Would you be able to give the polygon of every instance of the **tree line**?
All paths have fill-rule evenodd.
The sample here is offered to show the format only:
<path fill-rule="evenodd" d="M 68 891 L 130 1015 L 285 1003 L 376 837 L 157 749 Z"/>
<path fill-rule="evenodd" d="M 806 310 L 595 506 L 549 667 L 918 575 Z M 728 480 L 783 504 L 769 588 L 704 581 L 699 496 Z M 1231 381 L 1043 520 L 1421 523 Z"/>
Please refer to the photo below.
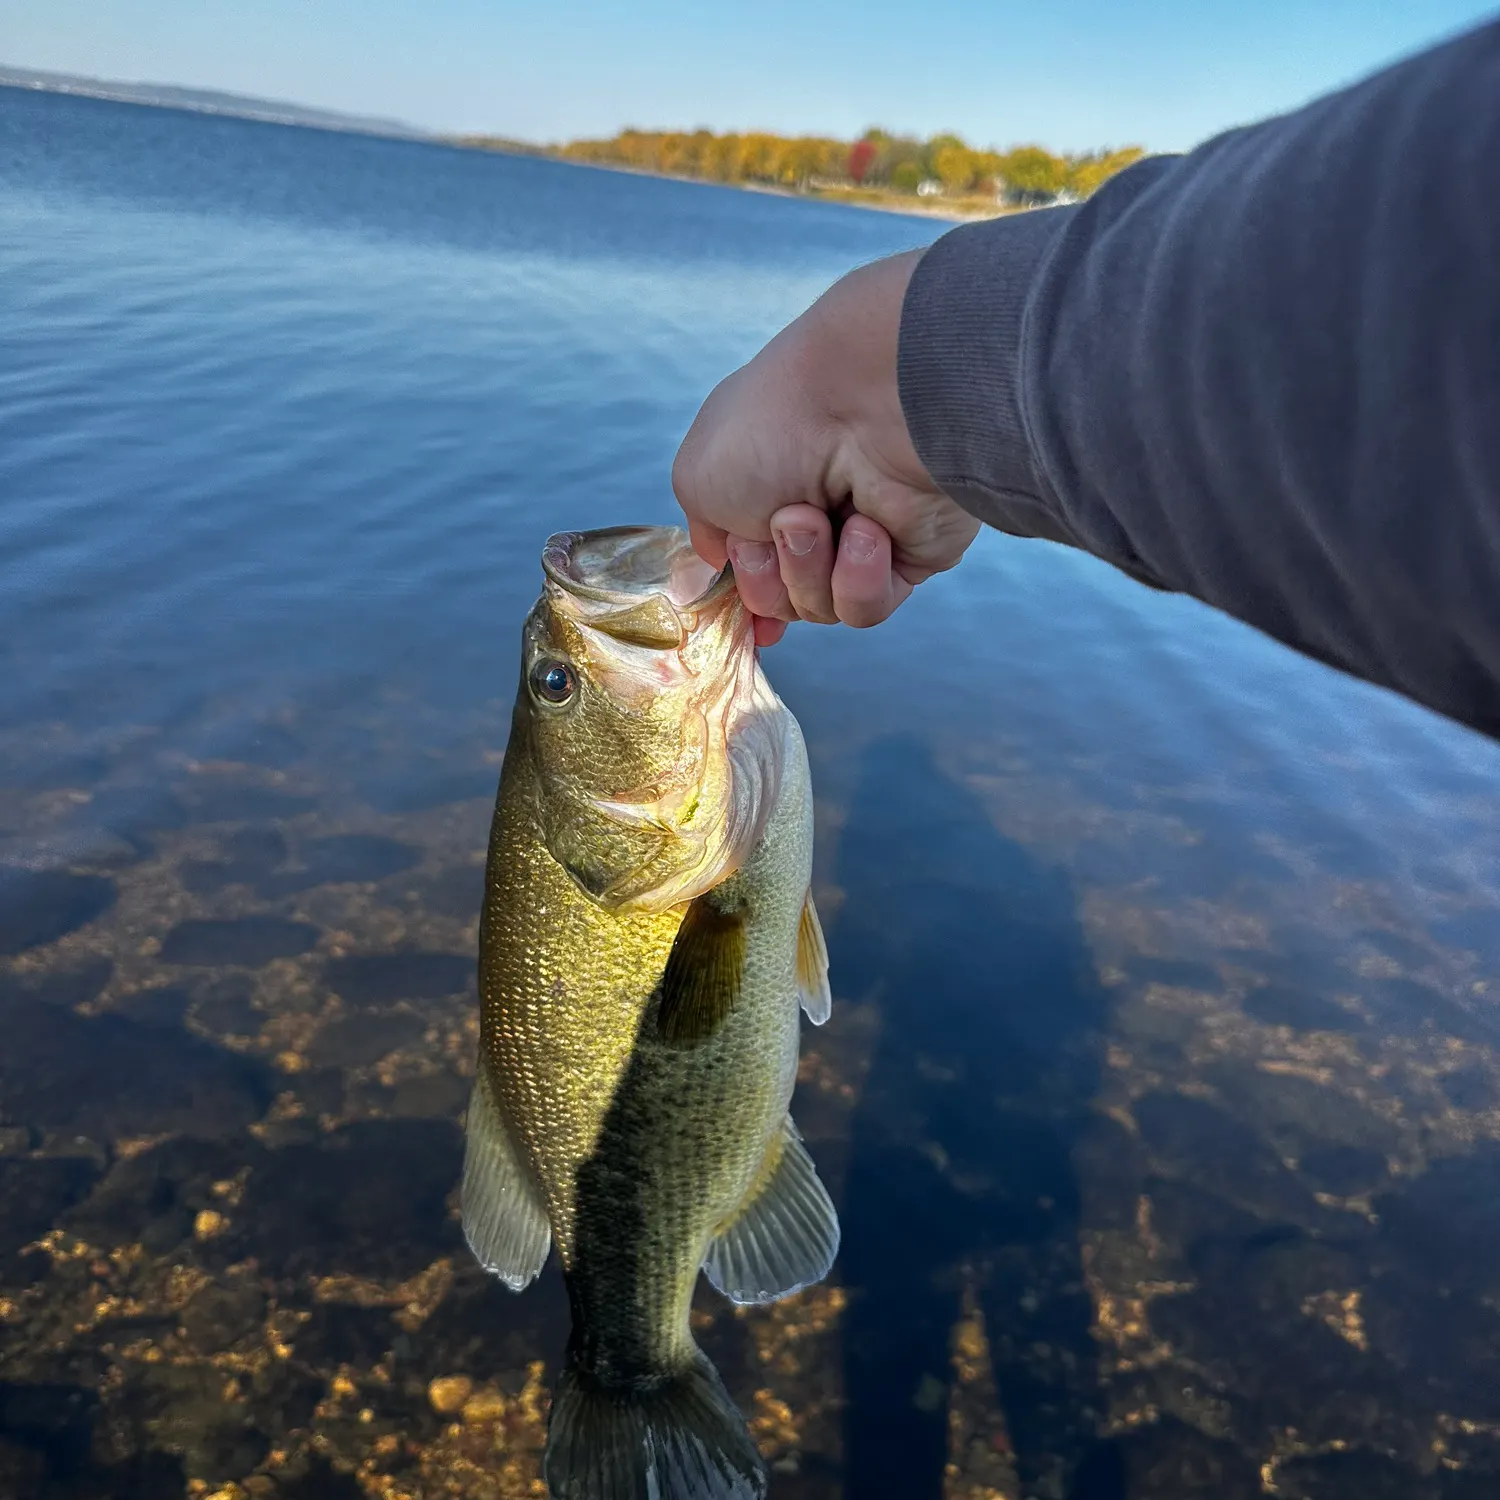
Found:
<path fill-rule="evenodd" d="M 1059 156 L 1037 145 L 1021 145 L 1002 152 L 972 148 L 955 134 L 940 134 L 925 140 L 872 128 L 853 142 L 821 137 L 785 137 L 763 132 L 717 134 L 706 129 L 691 132 L 630 129 L 606 140 L 578 140 L 561 147 L 558 154 L 572 160 L 726 183 L 754 183 L 803 190 L 820 187 L 880 188 L 894 193 L 993 196 L 1016 207 L 1086 197 L 1108 178 L 1145 154 L 1140 146 Z"/>

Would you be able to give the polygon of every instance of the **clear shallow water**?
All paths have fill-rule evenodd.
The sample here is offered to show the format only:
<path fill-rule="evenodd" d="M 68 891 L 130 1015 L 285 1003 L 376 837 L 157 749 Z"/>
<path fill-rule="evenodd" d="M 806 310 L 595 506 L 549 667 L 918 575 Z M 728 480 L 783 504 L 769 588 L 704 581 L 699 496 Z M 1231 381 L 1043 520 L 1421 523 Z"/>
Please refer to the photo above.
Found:
<path fill-rule="evenodd" d="M 482 844 L 541 540 L 553 529 L 672 518 L 666 467 L 701 394 L 848 265 L 930 238 L 931 223 L 532 161 L 0 90 L 0 1402 L 0 1495 L 530 1495 L 546 1380 L 562 1346 L 556 1278 L 512 1300 L 469 1267 L 449 1211 L 473 1033 L 470 979 Z M 1487 1497 L 1500 1480 L 1500 1055 L 1495 1052 L 1496 747 L 1286 652 L 1186 601 L 1160 598 L 1059 549 L 992 538 L 877 633 L 795 632 L 769 666 L 808 734 L 820 799 L 819 894 L 832 947 L 836 1019 L 808 1039 L 797 1115 L 842 1206 L 846 1243 L 835 1285 L 772 1311 L 734 1316 L 704 1294 L 701 1330 L 776 1465 L 778 1497 Z"/>

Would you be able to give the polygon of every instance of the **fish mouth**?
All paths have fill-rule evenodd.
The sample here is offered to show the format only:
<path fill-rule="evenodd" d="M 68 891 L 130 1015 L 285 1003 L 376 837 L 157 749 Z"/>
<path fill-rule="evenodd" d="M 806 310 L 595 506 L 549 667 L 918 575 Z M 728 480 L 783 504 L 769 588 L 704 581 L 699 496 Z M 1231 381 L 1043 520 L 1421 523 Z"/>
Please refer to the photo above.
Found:
<path fill-rule="evenodd" d="M 700 894 L 731 874 L 758 839 L 780 783 L 781 737 L 781 704 L 759 671 L 749 613 L 741 605 L 730 566 L 716 570 L 695 554 L 682 527 L 623 526 L 556 534 L 542 550 L 546 604 L 578 632 L 594 680 L 626 714 L 637 714 L 664 689 L 682 695 L 674 731 L 681 738 L 674 761 L 645 785 L 614 789 L 592 788 L 583 803 L 588 815 L 624 837 L 608 868 L 583 868 L 549 838 L 549 848 L 584 894 L 605 908 L 660 911 Z"/>
<path fill-rule="evenodd" d="M 663 526 L 621 526 L 554 534 L 543 547 L 542 566 L 550 592 L 563 597 L 579 621 L 629 643 L 667 649 L 681 647 L 704 614 L 720 605 L 733 591 L 733 574 L 729 564 L 717 572 L 694 552 L 683 528 Z"/>

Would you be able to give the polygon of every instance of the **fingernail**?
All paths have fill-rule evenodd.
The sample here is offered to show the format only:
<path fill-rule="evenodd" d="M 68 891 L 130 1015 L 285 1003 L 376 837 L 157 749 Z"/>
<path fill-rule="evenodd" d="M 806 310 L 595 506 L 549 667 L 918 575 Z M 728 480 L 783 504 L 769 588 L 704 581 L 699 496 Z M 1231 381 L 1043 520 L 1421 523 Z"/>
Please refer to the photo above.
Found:
<path fill-rule="evenodd" d="M 845 531 L 842 538 L 843 550 L 852 561 L 861 562 L 869 560 L 874 554 L 877 546 L 876 539 L 861 529 Z"/>
<path fill-rule="evenodd" d="M 810 530 L 780 530 L 778 536 L 789 552 L 796 556 L 804 556 L 811 552 L 817 543 L 818 534 Z"/>
<path fill-rule="evenodd" d="M 751 574 L 757 574 L 766 570 L 773 562 L 776 550 L 770 544 L 751 541 L 742 541 L 735 544 L 733 560 L 736 569 Z"/>

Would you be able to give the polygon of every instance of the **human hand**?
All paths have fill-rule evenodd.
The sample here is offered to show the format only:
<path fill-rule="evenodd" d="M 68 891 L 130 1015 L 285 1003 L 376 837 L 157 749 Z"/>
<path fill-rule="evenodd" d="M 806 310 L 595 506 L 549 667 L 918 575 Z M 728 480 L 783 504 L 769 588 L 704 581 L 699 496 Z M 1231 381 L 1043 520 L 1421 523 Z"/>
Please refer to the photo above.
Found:
<path fill-rule="evenodd" d="M 865 266 L 845 276 L 744 366 L 719 384 L 701 407 L 675 458 L 672 479 L 696 551 L 715 567 L 732 560 L 741 599 L 756 617 L 756 640 L 764 646 L 778 640 L 791 619 L 869 627 L 885 620 L 927 577 L 956 565 L 980 525 L 931 481 L 914 450 L 902 411 L 897 378 L 897 347 L 903 298 L 921 252 L 911 252 Z"/>

